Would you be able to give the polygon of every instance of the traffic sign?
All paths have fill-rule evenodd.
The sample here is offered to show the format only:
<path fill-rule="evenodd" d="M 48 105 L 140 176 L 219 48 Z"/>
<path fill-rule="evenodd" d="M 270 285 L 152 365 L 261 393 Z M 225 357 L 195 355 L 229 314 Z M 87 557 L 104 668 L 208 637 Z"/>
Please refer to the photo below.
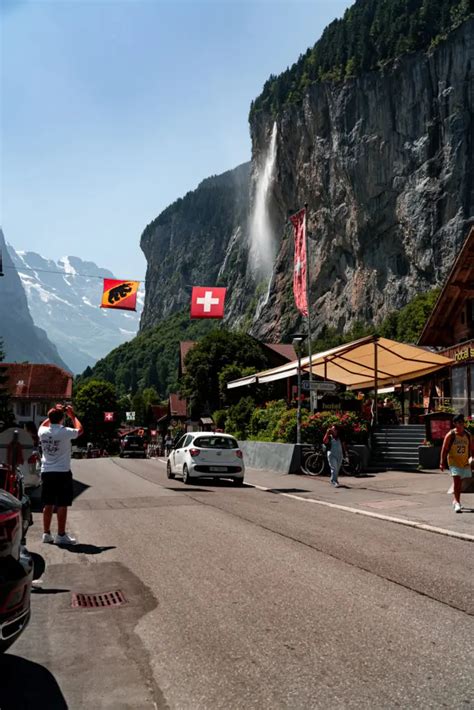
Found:
<path fill-rule="evenodd" d="M 302 389 L 306 391 L 310 391 L 329 392 L 335 391 L 337 387 L 336 383 L 332 382 L 324 381 L 312 381 L 306 380 L 302 382 Z"/>

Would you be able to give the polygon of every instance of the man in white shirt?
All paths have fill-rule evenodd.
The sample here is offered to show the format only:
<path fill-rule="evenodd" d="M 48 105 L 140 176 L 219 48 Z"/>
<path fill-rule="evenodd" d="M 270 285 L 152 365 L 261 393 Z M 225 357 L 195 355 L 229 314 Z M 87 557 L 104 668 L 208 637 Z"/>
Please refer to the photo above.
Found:
<path fill-rule="evenodd" d="M 75 415 L 73 408 L 69 406 L 64 409 L 61 404 L 52 409 L 48 413 L 48 417 L 41 425 L 38 431 L 38 435 L 42 449 L 42 488 L 43 522 L 44 527 L 43 542 L 67 545 L 75 544 L 76 540 L 66 533 L 67 508 L 72 505 L 73 495 L 73 485 L 70 461 L 71 457 L 71 441 L 78 438 L 83 432 L 82 425 Z M 58 520 L 58 533 L 54 538 L 51 534 L 51 523 L 55 506 Z M 63 426 L 65 411 L 73 424 L 73 428 Z"/>

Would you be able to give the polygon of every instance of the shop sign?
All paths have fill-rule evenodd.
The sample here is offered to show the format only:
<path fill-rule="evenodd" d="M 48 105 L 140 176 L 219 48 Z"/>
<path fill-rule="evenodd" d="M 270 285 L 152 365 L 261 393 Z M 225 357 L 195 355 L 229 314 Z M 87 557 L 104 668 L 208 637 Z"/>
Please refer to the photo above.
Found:
<path fill-rule="evenodd" d="M 455 360 L 456 363 L 462 363 L 474 359 L 474 341 L 446 350 L 442 354 Z"/>
<path fill-rule="evenodd" d="M 461 350 L 457 351 L 454 355 L 454 358 L 456 362 L 460 362 L 474 358 L 474 347 L 466 347 Z"/>

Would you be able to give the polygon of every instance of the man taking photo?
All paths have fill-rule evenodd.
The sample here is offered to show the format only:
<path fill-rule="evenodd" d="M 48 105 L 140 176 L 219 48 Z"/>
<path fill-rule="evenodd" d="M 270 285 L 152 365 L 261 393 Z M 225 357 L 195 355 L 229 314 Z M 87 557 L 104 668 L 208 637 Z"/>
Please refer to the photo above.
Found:
<path fill-rule="evenodd" d="M 42 449 L 42 463 L 41 467 L 42 483 L 43 522 L 44 528 L 43 543 L 54 543 L 60 545 L 76 545 L 76 540 L 66 532 L 67 508 L 72 505 L 73 495 L 73 484 L 71 468 L 71 441 L 78 438 L 83 432 L 82 425 L 75 415 L 73 408 L 68 406 L 57 405 L 48 412 L 48 417 L 41 425 L 38 431 L 38 435 Z M 57 511 L 58 533 L 53 537 L 51 533 L 51 523 L 55 506 Z M 65 412 L 72 422 L 72 428 L 63 425 Z"/>

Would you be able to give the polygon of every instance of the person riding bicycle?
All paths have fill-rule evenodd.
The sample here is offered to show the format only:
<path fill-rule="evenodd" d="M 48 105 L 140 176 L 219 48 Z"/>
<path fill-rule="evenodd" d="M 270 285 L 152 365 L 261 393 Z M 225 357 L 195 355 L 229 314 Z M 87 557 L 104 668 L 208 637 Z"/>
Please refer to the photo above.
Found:
<path fill-rule="evenodd" d="M 346 445 L 341 436 L 341 429 L 336 425 L 329 427 L 323 439 L 323 443 L 326 447 L 327 456 L 331 474 L 330 483 L 337 488 L 339 487 L 338 476 L 343 460 L 347 455 Z"/>

